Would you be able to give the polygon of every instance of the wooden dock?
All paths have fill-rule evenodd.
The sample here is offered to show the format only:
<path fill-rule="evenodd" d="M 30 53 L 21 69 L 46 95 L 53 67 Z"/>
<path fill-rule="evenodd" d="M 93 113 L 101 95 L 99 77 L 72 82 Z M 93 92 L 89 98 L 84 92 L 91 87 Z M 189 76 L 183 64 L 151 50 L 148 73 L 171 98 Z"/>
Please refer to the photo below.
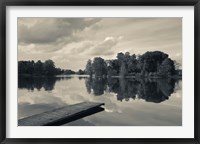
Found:
<path fill-rule="evenodd" d="M 56 126 L 64 124 L 81 118 L 104 110 L 101 106 L 105 104 L 103 103 L 85 102 L 81 103 L 80 103 L 63 107 L 49 111 L 42 113 L 38 114 L 28 117 L 18 120 L 18 126 Z"/>

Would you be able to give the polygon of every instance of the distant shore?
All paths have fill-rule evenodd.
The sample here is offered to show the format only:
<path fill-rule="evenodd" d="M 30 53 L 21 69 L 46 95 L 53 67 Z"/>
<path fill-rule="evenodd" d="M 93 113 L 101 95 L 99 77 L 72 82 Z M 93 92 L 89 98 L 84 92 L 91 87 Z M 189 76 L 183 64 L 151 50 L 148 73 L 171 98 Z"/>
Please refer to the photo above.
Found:
<path fill-rule="evenodd" d="M 38 75 L 22 74 L 17 75 L 20 77 L 45 77 L 43 78 L 48 77 L 83 77 L 87 78 L 85 77 L 90 78 L 125 78 L 125 79 L 129 78 L 133 79 L 131 78 L 136 79 L 166 79 L 170 78 L 177 79 L 182 79 L 182 76 L 175 75 L 173 76 L 164 77 L 158 76 L 123 76 L 125 77 L 119 76 L 95 76 L 97 77 L 93 76 L 91 77 L 88 75 L 80 75 L 76 74 L 68 75 L 64 74 L 58 75 L 48 76 L 42 75 Z"/>

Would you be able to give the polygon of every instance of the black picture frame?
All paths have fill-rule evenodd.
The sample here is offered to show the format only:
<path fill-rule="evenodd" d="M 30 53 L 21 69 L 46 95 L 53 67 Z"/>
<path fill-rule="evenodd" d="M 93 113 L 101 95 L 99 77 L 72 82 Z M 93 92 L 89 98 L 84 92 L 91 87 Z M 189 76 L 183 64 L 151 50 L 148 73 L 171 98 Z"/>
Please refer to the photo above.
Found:
<path fill-rule="evenodd" d="M 94 144 L 92 143 L 101 144 L 109 144 L 113 143 L 117 144 L 121 143 L 126 144 L 187 144 L 200 144 L 200 124 L 199 126 L 200 118 L 200 106 L 199 89 L 198 87 L 200 79 L 199 75 L 200 69 L 199 62 L 200 64 L 200 49 L 199 51 L 200 45 L 200 0 L 122 0 L 62 0 L 1 0 L 0 3 L 0 142 L 8 144 L 12 143 L 13 144 L 28 144 L 26 143 L 49 144 L 53 143 L 58 144 L 58 143 L 77 144 L 81 143 Z M 65 138 L 60 139 L 56 138 L 49 139 L 45 138 L 35 138 L 37 139 L 29 138 L 31 139 L 23 138 L 18 139 L 14 138 L 6 138 L 6 7 L 8 6 L 194 6 L 194 12 L 195 20 L 194 24 L 195 32 L 195 77 L 194 87 L 195 93 L 194 100 L 195 98 L 194 111 L 195 111 L 194 118 L 195 129 L 194 134 L 194 138 L 140 138 L 116 139 L 112 138 L 108 139 L 102 138 L 95 139 L 85 138 L 87 139 L 79 138 L 75 139 L 73 138 L 69 138 L 65 139 Z"/>

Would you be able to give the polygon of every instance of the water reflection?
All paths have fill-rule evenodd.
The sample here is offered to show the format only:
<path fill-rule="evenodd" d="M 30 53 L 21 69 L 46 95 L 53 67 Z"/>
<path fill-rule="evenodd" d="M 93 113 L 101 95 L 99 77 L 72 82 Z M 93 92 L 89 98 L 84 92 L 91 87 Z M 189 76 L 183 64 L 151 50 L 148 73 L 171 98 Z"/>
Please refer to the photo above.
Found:
<path fill-rule="evenodd" d="M 148 102 L 160 103 L 168 99 L 175 89 L 175 83 L 179 81 L 177 81 L 173 79 L 134 79 L 128 78 L 130 79 L 118 78 L 94 78 L 78 77 L 79 81 L 85 80 L 85 85 L 88 93 L 93 95 L 96 96 L 101 96 L 106 93 L 112 93 L 116 94 L 116 99 L 119 101 L 128 101 L 131 99 L 143 99 Z M 55 84 L 57 81 L 66 80 L 72 79 L 74 77 L 19 77 L 18 84 L 18 88 L 21 89 L 26 89 L 32 91 L 36 90 L 40 91 L 43 87 L 45 91 L 52 91 L 54 88 Z"/>
<path fill-rule="evenodd" d="M 111 92 L 116 94 L 117 100 L 121 101 L 126 100 L 124 101 L 128 101 L 131 99 L 143 99 L 148 102 L 152 102 L 159 103 L 164 101 L 168 99 L 170 95 L 174 92 L 175 84 L 176 81 L 173 79 L 138 79 L 140 80 L 132 79 L 113 78 L 107 79 L 97 78 L 93 79 L 91 78 L 87 78 L 85 82 L 88 93 L 94 92 L 92 93 L 96 96 L 98 96 L 102 95 L 106 92 Z"/>
<path fill-rule="evenodd" d="M 44 88 L 45 91 L 49 91 L 53 90 L 55 85 L 56 81 L 65 80 L 71 79 L 73 77 L 19 77 L 18 80 L 18 88 L 21 89 L 27 89 L 31 91 L 34 91 L 35 89 L 39 91 L 42 89 L 40 88 Z"/>

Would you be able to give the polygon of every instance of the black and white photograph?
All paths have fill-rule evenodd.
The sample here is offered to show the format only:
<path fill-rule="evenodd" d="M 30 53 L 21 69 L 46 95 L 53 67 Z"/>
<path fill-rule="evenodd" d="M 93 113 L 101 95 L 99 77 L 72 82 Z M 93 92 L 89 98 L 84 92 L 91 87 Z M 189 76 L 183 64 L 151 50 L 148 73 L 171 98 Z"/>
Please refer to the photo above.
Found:
<path fill-rule="evenodd" d="M 18 88 L 17 92 L 18 108 L 18 126 L 123 126 L 182 126 L 182 17 L 70 17 L 17 17 L 17 46 Z"/>

